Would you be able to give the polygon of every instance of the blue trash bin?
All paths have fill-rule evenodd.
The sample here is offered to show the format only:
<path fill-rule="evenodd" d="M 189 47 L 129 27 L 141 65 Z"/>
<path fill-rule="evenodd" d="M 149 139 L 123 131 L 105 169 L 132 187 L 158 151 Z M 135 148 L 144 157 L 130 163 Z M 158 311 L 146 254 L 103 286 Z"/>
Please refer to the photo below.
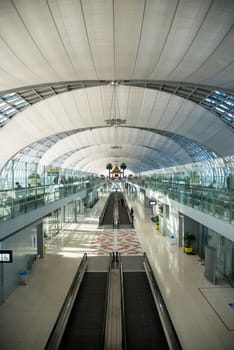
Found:
<path fill-rule="evenodd" d="M 170 243 L 171 245 L 175 245 L 176 243 L 176 236 L 174 234 L 170 234 L 169 239 L 170 237 Z"/>
<path fill-rule="evenodd" d="M 20 277 L 20 284 L 23 285 L 27 285 L 28 281 L 29 272 L 27 270 L 23 270 L 25 271 L 22 271 L 19 273 Z"/>

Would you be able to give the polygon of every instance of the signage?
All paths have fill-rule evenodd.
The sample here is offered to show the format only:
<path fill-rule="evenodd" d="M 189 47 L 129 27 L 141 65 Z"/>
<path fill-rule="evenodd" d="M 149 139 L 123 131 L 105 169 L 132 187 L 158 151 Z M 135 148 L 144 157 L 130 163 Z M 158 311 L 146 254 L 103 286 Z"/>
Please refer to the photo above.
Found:
<path fill-rule="evenodd" d="M 60 169 L 61 168 L 54 167 L 56 168 L 48 168 L 47 171 L 49 173 L 59 173 Z"/>
<path fill-rule="evenodd" d="M 5 263 L 12 263 L 12 250 L 0 250 L 0 262 Z"/>

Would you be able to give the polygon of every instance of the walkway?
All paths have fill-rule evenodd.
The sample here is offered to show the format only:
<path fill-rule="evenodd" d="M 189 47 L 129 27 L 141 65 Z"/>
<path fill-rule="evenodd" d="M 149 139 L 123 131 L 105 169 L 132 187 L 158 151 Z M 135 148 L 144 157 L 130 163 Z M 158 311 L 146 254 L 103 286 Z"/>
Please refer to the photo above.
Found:
<path fill-rule="evenodd" d="M 44 259 L 37 260 L 34 265 L 27 285 L 18 287 L 0 308 L 0 348 L 8 350 L 40 350 L 44 349 L 45 344 L 70 284 L 84 251 L 94 255 L 104 255 L 111 249 L 122 249 L 122 254 L 128 254 L 128 249 L 134 255 L 146 250 L 150 260 L 184 350 L 233 350 L 234 338 L 234 310 L 232 306 L 234 302 L 234 289 L 225 284 L 214 286 L 204 278 L 204 267 L 197 256 L 190 256 L 183 253 L 182 248 L 172 245 L 168 237 L 163 237 L 156 231 L 155 226 L 150 220 L 150 212 L 139 202 L 128 198 L 129 206 L 134 208 L 135 231 L 123 233 L 119 230 L 104 232 L 98 230 L 98 219 L 106 199 L 104 195 L 93 209 L 87 211 L 84 217 L 80 217 L 79 223 L 73 224 L 67 224 L 62 234 L 49 244 L 48 251 Z"/>

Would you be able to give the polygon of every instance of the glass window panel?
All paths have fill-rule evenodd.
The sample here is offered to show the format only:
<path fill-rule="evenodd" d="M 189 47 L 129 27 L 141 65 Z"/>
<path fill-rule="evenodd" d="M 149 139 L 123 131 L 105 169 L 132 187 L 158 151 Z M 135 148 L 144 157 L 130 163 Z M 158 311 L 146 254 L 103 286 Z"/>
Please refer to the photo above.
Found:
<path fill-rule="evenodd" d="M 14 97 L 12 96 L 17 96 L 17 93 L 13 92 L 2 96 L 2 98 L 7 99 Z"/>
<path fill-rule="evenodd" d="M 219 107 L 215 107 L 215 110 L 219 112 L 224 113 L 225 111 Z"/>
<path fill-rule="evenodd" d="M 13 108 L 12 108 L 8 110 L 5 114 L 8 116 L 9 114 L 16 113 L 16 110 Z"/>
<path fill-rule="evenodd" d="M 19 97 L 18 95 L 14 97 L 7 100 L 8 103 L 12 104 L 13 102 L 17 102 L 16 101 L 21 99 L 21 97 Z"/>
<path fill-rule="evenodd" d="M 221 118 L 224 120 L 230 122 L 232 121 L 232 118 L 228 117 L 228 115 L 225 115 Z"/>
<path fill-rule="evenodd" d="M 27 106 L 28 105 L 24 103 L 26 102 L 20 102 L 19 104 L 15 105 L 14 105 L 17 109 L 21 109 Z"/>
<path fill-rule="evenodd" d="M 220 108 L 221 107 L 226 110 L 230 110 L 230 108 L 229 108 L 223 104 L 220 104 Z"/>
<path fill-rule="evenodd" d="M 15 106 L 16 106 L 22 103 L 23 103 L 25 102 L 21 99 L 15 99 L 14 103 L 11 104 Z M 13 102 L 13 101 L 12 100 L 12 102 Z"/>
<path fill-rule="evenodd" d="M 233 128 L 230 122 L 231 122 L 233 117 L 233 113 L 227 113 L 228 111 L 232 112 L 233 111 L 234 103 L 234 96 L 228 94 L 221 91 L 216 90 L 212 92 L 210 96 L 206 97 L 201 103 L 204 107 L 209 109 L 214 113 L 220 117 L 222 121 L 223 121 Z M 212 106 L 217 105 L 214 107 Z"/>
<path fill-rule="evenodd" d="M 226 104 L 230 106 L 234 106 L 234 101 L 233 101 L 229 99 L 225 101 L 225 105 Z"/>
<path fill-rule="evenodd" d="M 3 113 L 12 107 L 10 105 L 6 105 L 5 107 L 1 109 L 2 114 Z"/>
<path fill-rule="evenodd" d="M 7 119 L 5 116 L 1 115 L 0 116 L 0 122 L 6 121 Z"/>
<path fill-rule="evenodd" d="M 15 92 L 14 92 L 1 96 L 0 97 L 0 112 L 9 118 L 5 120 L 4 124 L 19 111 L 20 111 L 26 107 L 30 104 L 26 101 L 20 96 Z M 0 125 L 3 126 L 3 124 Z"/>
<path fill-rule="evenodd" d="M 205 101 L 200 104 L 207 106 L 209 109 L 209 107 L 212 108 L 212 103 L 208 101 Z"/>
<path fill-rule="evenodd" d="M 219 96 L 226 97 L 227 96 L 226 93 L 216 90 L 215 89 L 214 93 Z"/>

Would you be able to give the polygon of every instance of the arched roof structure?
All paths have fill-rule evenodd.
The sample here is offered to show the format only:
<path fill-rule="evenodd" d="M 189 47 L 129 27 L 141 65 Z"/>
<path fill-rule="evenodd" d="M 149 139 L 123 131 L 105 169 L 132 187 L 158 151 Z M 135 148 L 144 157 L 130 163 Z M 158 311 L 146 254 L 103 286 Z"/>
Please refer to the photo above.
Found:
<path fill-rule="evenodd" d="M 102 173 L 108 163 L 125 162 L 131 171 L 139 172 L 234 154 L 234 97 L 234 44 L 234 4 L 232 0 L 201 0 L 190 2 L 183 0 L 154 1 L 150 0 L 69 0 L 17 0 L 5 1 L 1 0 L 0 5 L 0 131 L 1 169 L 11 159 L 36 162 L 39 168 L 51 164 L 97 173 Z"/>

